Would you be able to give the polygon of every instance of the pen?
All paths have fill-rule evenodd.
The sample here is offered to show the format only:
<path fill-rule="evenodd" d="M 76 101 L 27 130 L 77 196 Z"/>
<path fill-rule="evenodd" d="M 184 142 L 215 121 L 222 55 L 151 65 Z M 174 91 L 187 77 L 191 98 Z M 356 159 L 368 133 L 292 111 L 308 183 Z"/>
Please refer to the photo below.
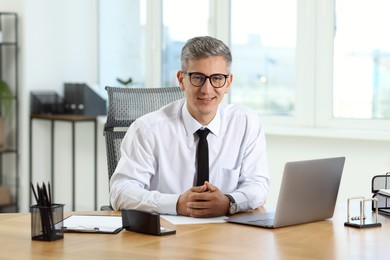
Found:
<path fill-rule="evenodd" d="M 48 195 L 45 183 L 43 181 L 42 188 L 43 198 L 43 202 L 44 206 L 49 206 L 47 207 L 51 206 L 51 202 L 48 196 Z"/>
<path fill-rule="evenodd" d="M 45 183 L 43 181 L 42 187 L 43 199 L 43 203 L 45 207 L 49 207 L 45 209 L 45 210 L 47 214 L 46 217 L 47 217 L 48 225 L 48 232 L 50 232 L 50 236 L 53 236 L 54 228 L 54 223 L 52 211 L 51 205 L 52 206 L 50 197 L 48 194 Z"/>
<path fill-rule="evenodd" d="M 38 198 L 35 190 L 34 187 L 33 183 L 31 181 L 31 188 L 34 196 L 37 202 L 38 203 L 39 203 L 39 199 Z"/>
<path fill-rule="evenodd" d="M 49 196 L 49 200 L 51 206 L 52 202 L 51 187 L 50 182 L 48 182 L 48 189 L 49 195 L 48 193 Z"/>

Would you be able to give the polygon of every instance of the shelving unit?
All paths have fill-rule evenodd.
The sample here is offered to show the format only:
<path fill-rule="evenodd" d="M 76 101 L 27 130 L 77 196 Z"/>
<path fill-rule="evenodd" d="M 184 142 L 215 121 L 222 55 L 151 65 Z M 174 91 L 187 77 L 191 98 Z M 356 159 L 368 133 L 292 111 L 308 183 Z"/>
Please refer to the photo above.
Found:
<path fill-rule="evenodd" d="M 0 30 L 1 34 L 0 41 L 0 79 L 6 82 L 10 87 L 13 93 L 11 112 L 5 120 L 5 145 L 0 148 L 0 192 L 5 192 L 5 188 L 10 190 L 11 194 L 11 199 L 9 203 L 0 203 L 0 212 L 18 212 L 19 210 L 18 200 L 19 192 L 19 179 L 18 156 L 18 140 L 19 136 L 18 129 L 19 120 L 18 79 L 18 17 L 16 13 L 6 12 L 0 12 Z M 0 199 L 4 200 L 4 193 L 2 193 Z"/>
<path fill-rule="evenodd" d="M 75 151 L 76 143 L 76 133 L 75 129 L 77 123 L 92 123 L 94 127 L 94 165 L 93 163 L 94 171 L 94 179 L 93 183 L 94 189 L 94 210 L 97 210 L 97 117 L 95 116 L 74 115 L 70 114 L 57 114 L 53 115 L 43 114 L 31 114 L 30 121 L 30 146 L 29 144 L 30 150 L 29 152 L 30 156 L 30 167 L 29 178 L 30 182 L 33 182 L 33 164 L 34 160 L 33 155 L 33 120 L 41 120 L 50 121 L 51 131 L 50 137 L 51 147 L 51 156 L 50 160 L 51 168 L 51 174 L 50 181 L 52 185 L 52 190 L 55 190 L 55 185 L 56 181 L 54 160 L 55 142 L 54 138 L 55 134 L 55 123 L 59 121 L 71 123 L 72 132 L 71 130 L 72 147 L 71 151 L 72 157 L 72 202 L 71 207 L 72 211 L 76 211 L 76 149 Z M 32 193 L 30 192 L 29 200 L 31 205 L 33 202 Z M 53 193 L 52 198 L 53 202 L 55 199 L 55 193 Z"/>

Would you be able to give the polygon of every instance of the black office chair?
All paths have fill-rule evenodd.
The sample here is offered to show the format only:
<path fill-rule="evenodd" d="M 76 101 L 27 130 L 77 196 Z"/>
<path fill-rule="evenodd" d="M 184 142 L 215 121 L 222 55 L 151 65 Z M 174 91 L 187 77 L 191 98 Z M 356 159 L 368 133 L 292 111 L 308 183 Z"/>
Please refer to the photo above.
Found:
<path fill-rule="evenodd" d="M 121 155 L 120 152 L 120 147 L 122 140 L 125 135 L 128 128 L 137 118 L 150 112 L 157 110 L 163 106 L 176 100 L 184 98 L 184 94 L 179 87 L 153 88 L 133 88 L 111 87 L 107 86 L 106 89 L 108 96 L 108 103 L 107 120 L 104 129 L 104 134 L 106 142 L 106 147 L 108 170 L 108 177 L 109 181 L 114 172 Z M 102 206 L 100 210 L 112 210 L 112 206 Z"/>

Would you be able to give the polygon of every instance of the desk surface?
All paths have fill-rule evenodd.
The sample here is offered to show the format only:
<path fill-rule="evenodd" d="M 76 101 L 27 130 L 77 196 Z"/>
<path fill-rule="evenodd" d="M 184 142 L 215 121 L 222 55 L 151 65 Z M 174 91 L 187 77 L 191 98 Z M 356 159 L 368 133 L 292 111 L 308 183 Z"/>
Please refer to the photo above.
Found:
<path fill-rule="evenodd" d="M 344 227 L 346 215 L 345 206 L 336 209 L 333 219 L 272 230 L 228 223 L 181 225 L 176 225 L 177 234 L 159 237 L 132 232 L 124 230 L 117 234 L 88 234 L 66 233 L 64 239 L 52 242 L 31 241 L 30 213 L 0 214 L 0 259 L 11 259 L 155 259 L 159 258 L 168 259 L 297 259 L 388 259 L 390 230 L 390 218 L 381 215 L 379 219 L 382 224 L 380 228 L 359 229 Z M 99 214 L 108 212 L 93 212 Z M 113 211 L 109 214 L 118 214 Z"/>

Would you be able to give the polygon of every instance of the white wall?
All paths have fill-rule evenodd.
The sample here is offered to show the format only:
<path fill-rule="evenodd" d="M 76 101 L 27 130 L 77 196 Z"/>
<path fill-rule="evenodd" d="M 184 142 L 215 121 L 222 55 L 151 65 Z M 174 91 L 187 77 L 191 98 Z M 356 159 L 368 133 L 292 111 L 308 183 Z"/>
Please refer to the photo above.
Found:
<path fill-rule="evenodd" d="M 63 82 L 86 82 L 93 86 L 97 84 L 98 79 L 97 0 L 85 0 L 81 1 L 73 0 L 36 0 L 32 1 L 20 0 L 0 0 L 0 11 L 18 12 L 19 18 L 20 102 L 19 157 L 20 165 L 19 169 L 20 173 L 20 211 L 27 211 L 29 203 L 29 147 L 28 143 L 29 131 L 29 92 L 35 90 L 54 90 L 63 96 Z M 34 142 L 38 145 L 34 146 L 34 163 L 37 167 L 33 173 L 39 175 L 33 180 L 41 182 L 48 180 L 46 176 L 50 176 L 47 143 L 50 128 L 45 127 L 46 122 L 37 123 L 37 129 L 33 131 L 40 134 L 34 137 Z M 70 163 L 67 159 L 68 141 L 56 145 L 62 149 L 64 160 L 59 160 L 57 167 L 66 171 Z M 63 130 L 58 133 L 59 138 L 65 139 L 67 129 L 65 125 L 59 125 L 58 129 Z M 67 193 L 71 192 L 67 188 L 70 183 L 62 181 L 58 186 L 65 187 Z M 91 129 L 86 126 L 84 135 L 90 135 Z M 69 176 L 70 172 L 59 172 L 60 176 Z M 87 143 L 84 147 L 92 146 Z"/>
<path fill-rule="evenodd" d="M 24 48 L 26 73 L 25 75 L 26 83 L 30 89 L 57 89 L 62 95 L 62 86 L 64 81 L 83 82 L 90 82 L 97 83 L 97 70 L 98 66 L 97 53 L 97 5 L 96 0 L 79 1 L 75 0 L 62 0 L 58 1 L 42 0 L 37 0 L 33 1 L 26 1 L 25 15 L 24 19 L 25 31 L 25 50 Z"/>
<path fill-rule="evenodd" d="M 63 82 L 85 82 L 92 86 L 97 84 L 98 78 L 97 5 L 97 0 L 91 0 L 85 1 L 69 0 L 54 1 L 46 0 L 26 1 L 25 15 L 25 71 L 25 82 L 28 90 L 55 90 L 63 97 Z M 76 198 L 80 201 L 76 209 L 80 210 L 93 208 L 93 128 L 91 124 L 79 122 L 76 126 L 76 149 L 77 153 L 76 160 Z M 55 190 L 54 196 L 57 203 L 66 203 L 65 210 L 71 209 L 72 157 L 71 152 L 71 124 L 66 122 L 56 122 L 55 127 L 55 153 L 54 164 L 55 179 L 53 183 Z M 48 139 L 50 132 L 50 127 L 47 122 L 34 120 L 33 129 L 33 179 L 34 183 L 50 180 L 50 147 L 48 143 Z M 24 199 L 21 203 L 21 208 L 28 204 Z M 28 184 L 23 177 L 21 185 Z M 25 194 L 21 195 L 26 198 Z"/>
<path fill-rule="evenodd" d="M 33 0 L 0 0 L 0 11 L 13 11 L 19 13 L 20 51 L 20 83 L 21 93 L 20 106 L 21 112 L 20 131 L 20 206 L 22 211 L 28 211 L 29 175 L 28 153 L 29 121 L 29 92 L 33 90 L 55 90 L 62 94 L 63 82 L 86 82 L 92 85 L 98 83 L 97 0 L 91 0 Z M 375 175 L 390 171 L 389 140 L 377 141 L 333 137 L 331 138 L 303 136 L 267 134 L 268 153 L 272 184 L 268 204 L 276 204 L 284 163 L 288 161 L 328 157 L 343 155 L 347 158 L 339 195 L 340 201 L 345 201 L 348 197 L 357 195 L 370 196 L 371 178 Z M 93 210 L 91 157 L 92 152 L 91 133 L 91 125 L 77 126 L 77 184 L 77 210 Z M 66 209 L 70 209 L 71 175 L 70 167 L 71 161 L 69 124 L 59 122 L 56 126 L 56 154 L 55 158 L 56 188 L 56 202 L 68 204 Z M 50 146 L 48 139 L 50 132 L 47 122 L 34 122 L 34 181 L 47 181 L 50 175 Z M 101 122 L 98 131 L 98 186 L 98 205 L 107 204 L 108 189 L 106 161 Z"/>
<path fill-rule="evenodd" d="M 286 136 L 268 134 L 267 137 L 269 162 L 272 181 L 270 196 L 267 203 L 275 205 L 277 200 L 284 164 L 289 161 L 323 158 L 330 157 L 345 156 L 346 160 L 342 179 L 339 192 L 338 200 L 342 202 L 346 202 L 347 198 L 357 196 L 371 197 L 371 180 L 374 175 L 384 174 L 390 170 L 390 158 L 389 154 L 390 146 L 390 140 L 385 141 L 342 138 L 336 138 L 284 135 Z"/>

